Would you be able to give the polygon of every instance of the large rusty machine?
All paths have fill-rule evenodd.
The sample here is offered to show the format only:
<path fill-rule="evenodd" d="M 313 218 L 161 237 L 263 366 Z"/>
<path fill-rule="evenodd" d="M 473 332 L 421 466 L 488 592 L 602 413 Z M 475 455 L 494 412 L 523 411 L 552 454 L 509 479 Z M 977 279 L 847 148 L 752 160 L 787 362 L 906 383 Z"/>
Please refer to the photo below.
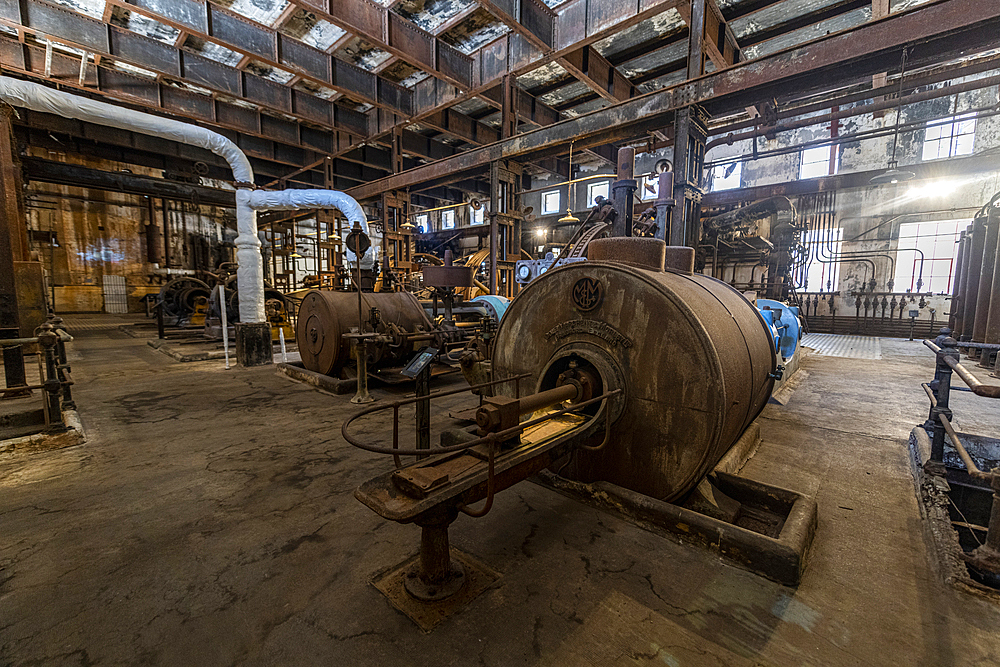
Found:
<path fill-rule="evenodd" d="M 780 370 L 772 325 L 740 292 L 719 280 L 693 272 L 694 250 L 650 238 L 616 237 L 591 241 L 587 260 L 553 268 L 525 287 L 510 305 L 492 344 L 492 378 L 471 387 L 481 397 L 474 431 L 446 432 L 435 449 L 400 447 L 398 414 L 404 406 L 468 390 L 441 392 L 365 409 L 343 424 L 346 441 L 368 451 L 395 456 L 396 468 L 360 485 L 355 496 L 383 518 L 422 527 L 420 556 L 391 573 L 380 587 L 398 607 L 420 624 L 419 606 L 464 598 L 481 578 L 472 559 L 451 552 L 447 528 L 462 512 L 475 518 L 490 511 L 495 494 L 537 473 L 562 490 L 602 498 L 654 522 L 671 523 L 735 553 L 748 554 L 742 564 L 786 583 L 797 583 L 815 524 L 815 504 L 794 493 L 743 481 L 717 467 L 767 403 Z M 364 439 L 351 428 L 356 420 L 390 408 L 395 414 L 391 443 Z M 745 529 L 753 507 L 767 507 L 757 523 L 771 523 L 763 533 Z M 681 507 L 707 506 L 707 516 Z M 402 456 L 417 456 L 417 462 L 403 466 Z M 734 536 L 742 531 L 749 535 L 744 543 Z M 713 476 L 712 488 L 703 487 L 707 476 Z M 760 545 L 771 539 L 774 553 Z"/>

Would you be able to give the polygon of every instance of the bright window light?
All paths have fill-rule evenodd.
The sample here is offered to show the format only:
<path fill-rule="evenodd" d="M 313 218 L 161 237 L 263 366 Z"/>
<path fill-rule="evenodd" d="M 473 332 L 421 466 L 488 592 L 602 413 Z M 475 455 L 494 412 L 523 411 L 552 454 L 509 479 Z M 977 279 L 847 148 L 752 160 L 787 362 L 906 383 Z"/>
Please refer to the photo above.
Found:
<path fill-rule="evenodd" d="M 800 179 L 807 179 L 836 174 L 839 169 L 839 153 L 834 145 L 803 149 L 800 154 L 801 158 L 800 165 Z M 831 158 L 833 158 L 833 167 L 831 171 Z"/>
<path fill-rule="evenodd" d="M 596 205 L 596 198 L 599 197 L 609 198 L 610 186 L 610 181 L 605 181 L 588 184 L 588 207 L 592 207 Z"/>
<path fill-rule="evenodd" d="M 976 125 L 976 118 L 975 113 L 968 113 L 947 118 L 937 124 L 928 124 L 925 130 L 922 156 L 923 160 L 931 160 L 972 154 L 973 150 Z"/>
<path fill-rule="evenodd" d="M 920 254 L 911 249 L 915 248 L 923 252 L 924 258 L 921 292 L 950 292 L 958 249 L 958 240 L 962 231 L 972 220 L 935 221 L 900 224 L 895 267 L 894 291 L 917 291 L 917 281 L 920 277 Z"/>
<path fill-rule="evenodd" d="M 483 224 L 484 218 L 485 208 L 481 206 L 478 211 L 470 205 L 469 209 L 470 215 L 470 224 L 474 225 L 478 225 Z"/>
<path fill-rule="evenodd" d="M 658 184 L 659 180 L 658 175 L 652 174 L 654 175 L 646 175 L 642 177 L 640 185 L 641 193 L 641 199 L 645 201 L 657 198 L 658 194 Z"/>
<path fill-rule="evenodd" d="M 441 224 L 442 222 L 442 229 L 455 229 L 455 213 L 454 209 L 442 211 Z"/>
<path fill-rule="evenodd" d="M 742 170 L 742 162 L 738 161 L 732 163 L 714 166 L 711 170 L 709 175 L 710 183 L 710 190 L 714 192 L 739 188 L 741 184 Z"/>
<path fill-rule="evenodd" d="M 545 215 L 559 213 L 561 208 L 561 194 L 559 190 L 554 190 L 543 193 L 542 198 L 542 214 Z"/>
<path fill-rule="evenodd" d="M 416 216 L 416 226 L 421 230 L 425 232 L 429 230 L 429 218 L 428 214 L 420 214 Z"/>

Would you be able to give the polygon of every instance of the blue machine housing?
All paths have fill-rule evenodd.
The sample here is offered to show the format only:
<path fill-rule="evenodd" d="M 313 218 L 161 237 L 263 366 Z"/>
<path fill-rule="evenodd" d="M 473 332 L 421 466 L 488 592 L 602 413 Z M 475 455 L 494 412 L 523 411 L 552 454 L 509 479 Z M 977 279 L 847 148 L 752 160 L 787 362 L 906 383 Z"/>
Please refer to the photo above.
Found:
<path fill-rule="evenodd" d="M 476 304 L 484 307 L 496 320 L 498 324 L 502 319 L 511 300 L 504 297 L 492 295 L 480 295 L 469 301 L 469 303 Z"/>
<path fill-rule="evenodd" d="M 802 333 L 798 307 L 772 300 L 757 298 L 756 303 L 757 308 L 761 311 L 763 318 L 770 323 L 775 343 L 776 352 L 780 353 L 784 360 L 790 359 L 796 352 Z"/>

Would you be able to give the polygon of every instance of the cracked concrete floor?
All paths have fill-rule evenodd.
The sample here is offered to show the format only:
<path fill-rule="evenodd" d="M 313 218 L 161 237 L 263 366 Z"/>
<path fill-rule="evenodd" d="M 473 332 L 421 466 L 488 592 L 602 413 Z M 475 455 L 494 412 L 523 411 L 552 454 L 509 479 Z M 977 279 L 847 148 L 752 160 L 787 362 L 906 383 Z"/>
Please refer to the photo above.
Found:
<path fill-rule="evenodd" d="M 932 376 L 933 358 L 917 343 L 884 340 L 882 361 L 811 357 L 803 364 L 809 375 L 784 406 L 770 405 L 763 415 L 764 444 L 744 472 L 747 476 L 816 495 L 820 522 L 808 570 L 798 589 L 782 587 L 527 482 L 503 493 L 486 519 L 459 518 L 452 531 L 452 542 L 502 574 L 499 584 L 425 636 L 368 583 L 373 576 L 415 552 L 419 529 L 383 521 L 353 498 L 354 487 L 392 464 L 345 445 L 338 430 L 350 403 L 278 377 L 271 368 L 224 371 L 221 362 L 176 363 L 138 340 L 113 332 L 81 332 L 73 346 L 75 393 L 90 440 L 85 446 L 0 460 L 0 664 L 5 665 L 795 665 L 994 665 L 1000 663 L 1000 611 L 992 604 L 939 585 L 930 566 L 906 460 L 905 435 L 927 410 L 919 382 Z M 998 407 L 964 394 L 954 400 L 961 429 L 996 434 Z"/>

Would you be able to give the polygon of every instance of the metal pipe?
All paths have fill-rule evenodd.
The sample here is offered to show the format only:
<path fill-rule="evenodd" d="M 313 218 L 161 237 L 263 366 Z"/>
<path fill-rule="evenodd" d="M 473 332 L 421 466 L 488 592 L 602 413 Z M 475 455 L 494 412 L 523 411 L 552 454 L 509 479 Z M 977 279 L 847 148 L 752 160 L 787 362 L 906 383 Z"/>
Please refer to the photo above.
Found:
<path fill-rule="evenodd" d="M 948 325 L 951 330 L 955 331 L 960 322 L 959 311 L 958 306 L 960 302 L 960 285 L 963 268 L 963 263 L 967 248 L 966 232 L 962 230 L 958 241 L 959 247 L 955 263 L 955 273 L 953 278 L 952 291 L 952 298 L 951 305 L 948 316 Z"/>
<path fill-rule="evenodd" d="M 975 395 L 991 398 L 1000 398 L 1000 385 L 987 385 L 981 382 L 956 359 L 953 357 L 945 356 L 944 361 L 969 387 Z M 942 351 L 942 348 L 938 346 L 930 340 L 924 340 L 924 344 L 937 353 Z"/>
<path fill-rule="evenodd" d="M 983 259 L 979 276 L 976 310 L 977 315 L 972 333 L 972 340 L 979 342 L 984 342 L 985 338 L 992 296 L 991 291 L 994 281 L 994 272 L 998 265 L 998 242 L 1000 242 L 1000 218 L 991 216 L 985 222 L 985 235 Z"/>
<path fill-rule="evenodd" d="M 986 241 L 986 231 L 984 219 L 980 217 L 975 219 L 972 224 L 972 244 L 970 248 L 970 261 L 968 267 L 968 277 L 966 281 L 965 297 L 963 301 L 964 316 L 962 338 L 971 338 L 976 326 L 976 321 L 980 315 L 977 311 L 979 292 L 979 281 L 982 271 Z"/>

